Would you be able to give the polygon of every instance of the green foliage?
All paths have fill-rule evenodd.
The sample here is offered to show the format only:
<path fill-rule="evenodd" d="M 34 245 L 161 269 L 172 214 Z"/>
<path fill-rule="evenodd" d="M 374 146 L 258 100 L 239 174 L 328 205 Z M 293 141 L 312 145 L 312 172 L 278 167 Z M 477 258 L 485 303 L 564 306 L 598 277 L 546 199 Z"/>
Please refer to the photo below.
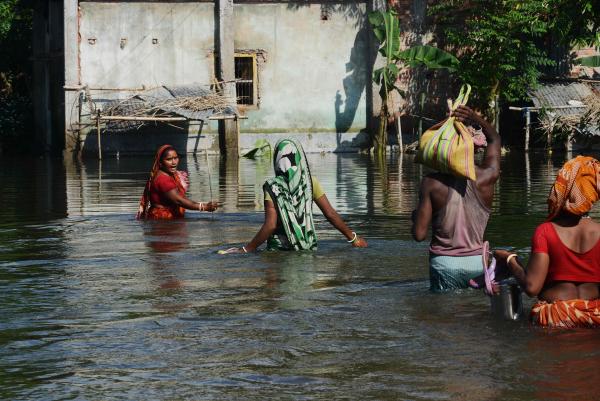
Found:
<path fill-rule="evenodd" d="M 4 0 L 0 5 L 0 40 L 5 39 L 7 35 L 10 30 L 14 20 L 16 12 L 15 11 L 17 0 Z"/>
<path fill-rule="evenodd" d="M 600 56 L 587 56 L 589 57 L 584 57 L 576 59 L 575 63 L 583 66 L 592 67 L 600 67 Z"/>
<path fill-rule="evenodd" d="M 33 4 L 33 0 L 3 0 L 0 4 L 0 144 L 4 146 L 19 147 L 19 143 L 25 147 L 27 142 L 21 135 L 32 131 L 31 82 L 31 59 L 32 55 L 31 48 Z"/>
<path fill-rule="evenodd" d="M 453 55 L 435 47 L 425 45 L 421 46 L 417 46 L 401 51 L 397 57 L 411 67 L 422 65 L 430 69 L 438 69 L 443 68 L 452 71 L 456 71 L 460 64 L 458 59 Z"/>
<path fill-rule="evenodd" d="M 576 43 L 590 43 L 599 38 L 598 27 L 600 12 L 600 2 L 596 0 L 472 0 L 468 2 L 453 0 L 440 0 L 436 6 L 430 8 L 429 13 L 434 16 L 444 38 L 446 47 L 460 56 L 461 61 L 458 76 L 465 82 L 470 82 L 473 86 L 475 97 L 474 101 L 481 109 L 487 109 L 498 95 L 501 101 L 514 101 L 526 98 L 527 91 L 536 86 L 544 71 L 556 63 L 548 56 L 546 45 L 549 39 L 569 46 Z"/>
<path fill-rule="evenodd" d="M 401 96 L 405 96 L 404 92 L 395 85 L 401 71 L 398 64 L 412 67 L 422 65 L 428 68 L 443 68 L 455 70 L 459 63 L 456 57 L 444 51 L 431 46 L 418 46 L 405 50 L 400 50 L 400 28 L 398 16 L 394 11 L 374 11 L 369 13 L 368 17 L 374 33 L 380 43 L 379 53 L 385 58 L 385 65 L 373 71 L 373 82 L 380 86 L 380 94 L 382 101 L 382 108 L 380 114 L 380 126 L 375 141 L 380 153 L 385 150 L 387 121 L 389 114 L 387 102 L 391 91 L 397 90 Z"/>
<path fill-rule="evenodd" d="M 20 141 L 19 137 L 25 130 L 31 130 L 31 109 L 32 107 L 30 97 L 16 94 L 12 94 L 9 96 L 0 96 L 0 148 L 11 148 L 20 151 L 27 151 L 28 141 Z"/>
<path fill-rule="evenodd" d="M 242 156 L 250 159 L 254 159 L 260 157 L 267 156 L 271 157 L 271 146 L 269 142 L 265 139 L 258 139 L 255 143 L 253 148 Z"/>
<path fill-rule="evenodd" d="M 10 71 L 14 75 L 24 72 L 29 73 L 30 67 L 32 27 L 32 22 L 33 10 L 29 0 L 3 0 L 0 4 L 0 71 L 6 74 Z"/>
<path fill-rule="evenodd" d="M 600 45 L 600 1 L 596 0 L 548 0 L 544 2 L 549 6 L 548 15 L 548 21 L 552 33 L 562 43 L 570 45 L 583 47 L 595 45 Z"/>
<path fill-rule="evenodd" d="M 400 50 L 400 29 L 398 15 L 393 11 L 375 11 L 368 14 L 369 21 L 373 28 L 373 32 L 381 44 L 379 52 L 386 60 L 386 65 L 378 69 L 373 72 L 373 81 L 380 86 L 380 95 L 385 104 L 389 93 L 394 87 L 399 74 L 399 70 L 395 63 L 398 60 L 397 55 Z"/>
<path fill-rule="evenodd" d="M 457 75 L 465 82 L 469 82 L 473 85 L 474 100 L 477 105 L 485 110 L 498 94 L 503 100 L 514 101 L 525 97 L 527 89 L 535 85 L 540 77 L 542 68 L 554 64 L 538 46 L 544 36 L 548 31 L 548 24 L 541 17 L 546 11 L 541 1 L 525 1 L 507 0 L 503 1 L 487 0 L 472 0 L 467 7 L 458 7 L 459 3 L 453 0 L 443 0 L 430 10 L 438 19 L 438 23 L 442 28 L 448 47 L 460 53 L 461 63 Z"/>

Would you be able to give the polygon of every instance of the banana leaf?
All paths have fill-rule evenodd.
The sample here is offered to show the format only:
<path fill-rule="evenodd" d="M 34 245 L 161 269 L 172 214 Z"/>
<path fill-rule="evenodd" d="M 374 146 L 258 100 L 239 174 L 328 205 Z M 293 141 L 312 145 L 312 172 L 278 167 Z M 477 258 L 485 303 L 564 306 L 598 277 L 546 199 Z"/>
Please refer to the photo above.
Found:
<path fill-rule="evenodd" d="M 241 156 L 251 159 L 253 159 L 267 155 L 271 156 L 271 146 L 269 142 L 265 139 L 260 139 L 255 142 L 254 146 L 251 150 Z"/>
<path fill-rule="evenodd" d="M 382 46 L 379 50 L 380 54 L 385 57 L 391 57 L 398 52 L 400 45 L 400 27 L 397 13 L 390 11 L 386 12 L 382 11 L 374 11 L 369 13 L 368 17 L 369 21 L 373 28 L 373 32 Z"/>
<path fill-rule="evenodd" d="M 587 56 L 589 57 L 584 57 L 576 59 L 575 63 L 583 66 L 592 67 L 600 67 L 600 56 Z"/>
<path fill-rule="evenodd" d="M 415 46 L 397 53 L 397 57 L 412 67 L 419 65 L 425 65 L 427 68 L 434 69 L 444 68 L 454 72 L 459 66 L 459 60 L 453 55 L 435 47 L 424 45 L 422 46 Z"/>

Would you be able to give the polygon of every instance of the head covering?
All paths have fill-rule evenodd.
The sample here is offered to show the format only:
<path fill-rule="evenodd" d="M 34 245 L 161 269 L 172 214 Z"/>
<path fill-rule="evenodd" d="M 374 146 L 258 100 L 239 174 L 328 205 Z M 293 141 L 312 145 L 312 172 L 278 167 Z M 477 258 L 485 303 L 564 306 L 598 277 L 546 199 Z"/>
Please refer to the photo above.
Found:
<path fill-rule="evenodd" d="M 487 141 L 482 129 L 481 126 L 466 125 L 467 131 L 471 134 L 475 147 L 480 148 L 487 147 Z"/>
<path fill-rule="evenodd" d="M 138 210 L 136 217 L 138 219 L 146 219 L 148 216 L 148 212 L 150 208 L 150 190 L 153 180 L 159 172 L 161 164 L 161 161 L 165 153 L 170 150 L 175 150 L 173 146 L 167 144 L 163 145 L 157 150 L 150 174 L 145 186 L 144 191 L 141 197 Z M 185 173 L 177 171 L 174 177 L 177 188 L 180 193 L 185 193 L 187 189 L 187 178 Z"/>
<path fill-rule="evenodd" d="M 290 249 L 299 250 L 316 248 L 316 235 L 313 222 L 312 207 L 313 198 L 311 176 L 304 152 L 300 143 L 293 139 L 281 139 L 275 146 L 273 158 L 275 177 L 266 181 L 263 188 L 269 193 L 277 209 L 285 234 L 272 236 L 268 242 L 268 248 L 275 249 Z"/>
<path fill-rule="evenodd" d="M 600 162 L 592 157 L 582 156 L 579 156 L 566 162 L 560 170 L 556 179 L 550 191 L 548 199 L 548 221 L 557 216 L 562 210 L 575 215 L 582 215 L 588 212 L 592 206 L 600 197 Z"/>

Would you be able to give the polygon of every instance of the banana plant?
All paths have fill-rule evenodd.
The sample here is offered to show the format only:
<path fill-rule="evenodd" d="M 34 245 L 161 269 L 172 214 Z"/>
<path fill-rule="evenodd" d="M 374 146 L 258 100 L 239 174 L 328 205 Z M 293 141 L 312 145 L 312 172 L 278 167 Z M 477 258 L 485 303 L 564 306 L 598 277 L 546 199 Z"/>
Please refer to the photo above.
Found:
<path fill-rule="evenodd" d="M 373 71 L 373 82 L 381 87 L 379 91 L 382 102 L 379 118 L 379 127 L 373 142 L 375 150 L 380 154 L 384 154 L 387 143 L 387 124 L 390 113 L 388 102 L 391 93 L 394 89 L 404 98 L 405 94 L 396 84 L 401 70 L 400 66 L 414 67 L 421 65 L 431 69 L 442 68 L 452 71 L 458 69 L 459 61 L 453 55 L 442 50 L 431 46 L 415 46 L 405 50 L 400 50 L 400 26 L 397 13 L 392 10 L 384 11 L 379 10 L 369 13 L 368 18 L 376 37 L 380 44 L 379 52 L 385 59 L 385 65 Z"/>
<path fill-rule="evenodd" d="M 591 56 L 579 58 L 575 60 L 576 64 L 588 67 L 600 67 L 600 56 L 596 55 L 597 56 Z"/>
<path fill-rule="evenodd" d="M 263 138 L 256 141 L 253 148 L 241 156 L 251 159 L 255 159 L 266 155 L 271 156 L 271 145 L 267 140 Z"/>

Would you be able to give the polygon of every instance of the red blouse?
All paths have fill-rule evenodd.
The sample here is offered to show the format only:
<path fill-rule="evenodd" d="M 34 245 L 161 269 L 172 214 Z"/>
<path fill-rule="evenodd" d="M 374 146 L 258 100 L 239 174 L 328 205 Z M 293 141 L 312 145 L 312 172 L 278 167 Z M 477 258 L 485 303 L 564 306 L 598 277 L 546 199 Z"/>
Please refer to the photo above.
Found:
<path fill-rule="evenodd" d="M 164 195 L 173 189 L 177 188 L 175 178 L 169 175 L 165 174 L 159 173 L 152 181 L 149 192 L 150 196 L 150 201 L 152 205 L 160 204 L 161 205 L 167 207 L 171 206 L 171 201 Z M 182 196 L 185 194 L 180 192 Z"/>
<path fill-rule="evenodd" d="M 548 272 L 545 283 L 547 284 L 558 281 L 583 282 L 600 282 L 600 239 L 593 248 L 584 253 L 579 253 L 572 250 L 565 246 L 558 235 L 555 228 L 551 222 L 545 222 L 537 227 L 532 238 L 532 253 L 544 253 L 549 255 L 549 263 Z"/>

